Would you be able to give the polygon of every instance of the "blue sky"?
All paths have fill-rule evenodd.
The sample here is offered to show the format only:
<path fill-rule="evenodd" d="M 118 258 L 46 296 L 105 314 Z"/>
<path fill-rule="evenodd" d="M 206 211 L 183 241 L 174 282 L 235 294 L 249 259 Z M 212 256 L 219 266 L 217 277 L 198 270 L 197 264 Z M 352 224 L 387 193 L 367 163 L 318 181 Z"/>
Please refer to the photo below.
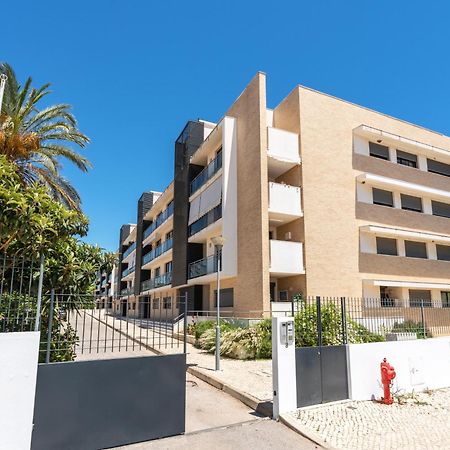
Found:
<path fill-rule="evenodd" d="M 120 224 L 135 221 L 137 198 L 145 190 L 162 190 L 170 181 L 173 174 L 173 143 L 187 120 L 199 118 L 216 121 L 259 69 L 267 73 L 268 107 L 274 106 L 297 84 L 305 85 L 450 135 L 450 26 L 450 3 L 443 1 L 428 2 L 371 0 L 224 1 L 91 1 L 65 2 L 28 0 L 19 3 L 5 2 L 0 6 L 0 59 L 11 63 L 21 79 L 31 74 L 36 84 L 51 82 L 53 88 L 52 103 L 65 102 L 72 104 L 81 129 L 92 138 L 92 143 L 85 152 L 95 166 L 88 174 L 81 174 L 67 164 L 64 173 L 76 186 L 82 197 L 84 210 L 92 222 L 87 240 L 113 251 L 117 246 Z"/>

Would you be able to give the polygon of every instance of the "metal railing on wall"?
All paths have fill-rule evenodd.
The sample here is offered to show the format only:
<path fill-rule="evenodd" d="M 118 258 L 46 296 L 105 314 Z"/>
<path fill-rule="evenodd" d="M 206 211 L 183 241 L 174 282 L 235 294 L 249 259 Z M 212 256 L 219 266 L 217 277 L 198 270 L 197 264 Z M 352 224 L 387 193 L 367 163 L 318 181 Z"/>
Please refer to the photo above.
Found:
<path fill-rule="evenodd" d="M 187 311 L 187 295 L 157 299 L 141 298 L 137 300 L 126 298 L 115 299 L 110 301 L 88 294 L 84 295 L 58 294 L 53 290 L 50 295 L 45 297 L 46 313 L 42 315 L 42 326 L 39 362 L 73 361 L 108 357 L 112 353 L 122 353 L 131 356 L 138 351 L 150 355 L 155 355 L 162 352 L 173 353 L 186 352 Z"/>
<path fill-rule="evenodd" d="M 43 277 L 44 275 L 44 256 L 34 259 L 28 259 L 24 257 L 12 256 L 8 256 L 5 254 L 0 257 L 0 332 L 11 332 L 38 331 L 42 304 Z"/>
<path fill-rule="evenodd" d="M 387 340 L 416 339 L 450 335 L 450 303 L 444 300 L 415 299 L 327 297 L 315 296 L 317 297 L 295 298 L 291 304 L 291 313 L 295 318 L 297 345 L 302 346 L 340 345 L 341 344 L 375 342 Z"/>

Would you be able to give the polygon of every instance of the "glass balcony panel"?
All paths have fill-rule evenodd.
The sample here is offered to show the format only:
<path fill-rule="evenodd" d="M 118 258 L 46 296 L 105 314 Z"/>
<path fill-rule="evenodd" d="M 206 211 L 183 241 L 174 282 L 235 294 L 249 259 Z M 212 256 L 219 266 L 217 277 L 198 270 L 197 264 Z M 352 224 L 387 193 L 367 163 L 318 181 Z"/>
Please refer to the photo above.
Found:
<path fill-rule="evenodd" d="M 194 193 L 218 172 L 222 166 L 222 152 L 219 152 L 214 160 L 211 161 L 193 180 L 190 185 L 190 192 L 191 196 Z"/>
<path fill-rule="evenodd" d="M 190 279 L 195 278 L 209 274 L 217 271 L 217 259 L 215 255 L 212 255 L 208 257 L 194 262 L 189 265 L 188 272 L 188 278 Z"/>

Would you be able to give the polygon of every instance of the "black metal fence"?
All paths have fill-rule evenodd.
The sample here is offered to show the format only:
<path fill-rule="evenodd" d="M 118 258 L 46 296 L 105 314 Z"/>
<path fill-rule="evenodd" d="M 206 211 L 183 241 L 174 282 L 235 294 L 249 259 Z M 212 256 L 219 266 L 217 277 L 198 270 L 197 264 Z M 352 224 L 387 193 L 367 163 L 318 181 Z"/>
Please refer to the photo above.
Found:
<path fill-rule="evenodd" d="M 95 359 L 106 357 L 114 357 L 113 352 L 121 356 L 130 352 L 140 352 L 144 354 L 175 353 L 186 353 L 186 316 L 184 312 L 187 302 L 185 296 L 176 298 L 176 305 L 182 312 L 172 316 L 173 307 L 169 309 L 169 300 L 165 300 L 166 312 L 150 318 L 143 317 L 142 311 L 148 311 L 154 304 L 147 298 L 136 299 L 127 297 L 109 300 L 90 294 L 86 295 L 60 294 L 53 292 L 48 296 L 44 296 L 41 317 L 41 330 L 40 362 L 50 362 Z"/>
<path fill-rule="evenodd" d="M 14 332 L 37 331 L 39 327 L 39 321 L 42 296 L 42 288 L 44 261 L 43 257 L 37 260 L 14 256 L 10 257 L 4 254 L 0 258 L 0 332 Z"/>
<path fill-rule="evenodd" d="M 318 296 L 292 300 L 291 313 L 295 318 L 295 322 L 297 346 L 307 346 L 338 345 L 350 343 L 356 343 L 375 342 L 387 340 L 416 339 L 450 335 L 450 305 L 443 301 L 433 301 L 417 299 L 356 298 L 352 297 L 322 297 Z"/>

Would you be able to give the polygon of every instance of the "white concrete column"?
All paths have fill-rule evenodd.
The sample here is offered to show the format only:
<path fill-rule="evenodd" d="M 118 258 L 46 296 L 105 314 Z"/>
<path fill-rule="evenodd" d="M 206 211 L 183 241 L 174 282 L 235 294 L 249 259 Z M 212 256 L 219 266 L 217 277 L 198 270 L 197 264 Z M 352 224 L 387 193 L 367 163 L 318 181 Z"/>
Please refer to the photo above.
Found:
<path fill-rule="evenodd" d="M 397 162 L 397 158 L 396 149 L 395 147 L 389 147 L 389 159 L 390 161 L 395 163 Z"/>
<path fill-rule="evenodd" d="M 432 242 L 426 242 L 428 259 L 437 260 L 437 253 L 436 244 Z"/>
<path fill-rule="evenodd" d="M 397 239 L 397 248 L 398 256 L 406 256 L 405 249 L 405 241 L 406 240 L 398 238 L 400 239 Z"/>
<path fill-rule="evenodd" d="M 418 166 L 419 170 L 423 171 L 427 171 L 427 158 L 423 155 L 417 155 Z"/>
<path fill-rule="evenodd" d="M 272 317 L 272 367 L 273 373 L 272 377 L 273 381 L 273 418 L 277 419 L 279 415 L 297 409 L 296 368 L 295 343 L 295 329 L 293 317 Z"/>
<path fill-rule="evenodd" d="M 431 296 L 433 307 L 436 307 L 441 308 L 442 306 L 441 291 L 438 289 L 431 289 Z"/>
<path fill-rule="evenodd" d="M 431 199 L 429 198 L 422 198 L 422 201 L 423 213 L 432 215 L 430 214 L 434 213 L 432 211 L 432 206 Z"/>
<path fill-rule="evenodd" d="M 400 209 L 402 208 L 401 203 L 401 197 L 399 192 L 393 192 L 393 198 L 394 208 Z"/>

